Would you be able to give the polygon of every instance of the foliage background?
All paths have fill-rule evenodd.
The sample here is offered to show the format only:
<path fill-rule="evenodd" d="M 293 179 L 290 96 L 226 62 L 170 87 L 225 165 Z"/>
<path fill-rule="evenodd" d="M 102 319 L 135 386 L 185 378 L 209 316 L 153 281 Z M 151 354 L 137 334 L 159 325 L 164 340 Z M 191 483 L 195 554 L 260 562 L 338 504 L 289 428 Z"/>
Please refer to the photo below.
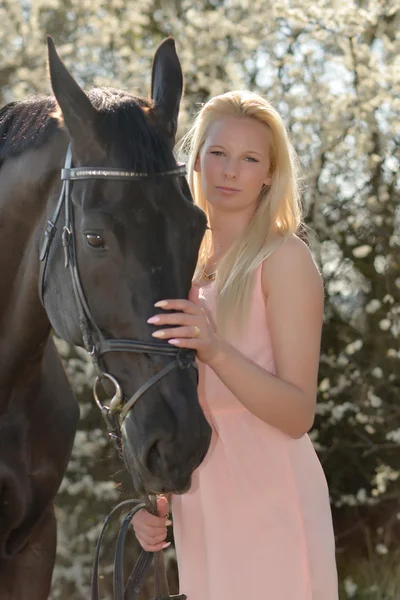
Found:
<path fill-rule="evenodd" d="M 149 89 L 151 60 L 156 46 L 167 34 L 175 37 L 186 81 L 179 131 L 183 133 L 191 117 L 208 97 L 237 87 L 258 90 L 278 108 L 287 123 L 304 168 L 303 195 L 311 247 L 325 277 L 326 309 L 320 373 L 318 415 L 311 435 L 329 480 L 336 533 L 342 598 L 389 600 L 400 598 L 400 476 L 400 347 L 400 220 L 399 197 L 400 91 L 400 7 L 394 0 L 174 0 L 4 0 L 0 5 L 0 104 L 34 94 L 48 94 L 45 35 L 52 34 L 63 59 L 81 85 L 113 85 L 147 96 Z M 131 494 L 113 449 L 108 445 L 101 419 L 93 406 L 87 385 L 93 373 L 84 353 L 58 342 L 81 404 L 82 417 L 72 460 L 58 498 L 59 543 L 52 595 L 52 600 L 80 600 L 88 597 L 93 550 L 102 519 L 116 501 Z M 110 563 L 114 533 L 111 529 L 103 554 L 103 598 L 110 598 Z M 173 550 L 167 551 L 172 585 L 177 581 Z M 131 539 L 129 562 L 134 560 L 138 549 Z M 152 598 L 150 587 L 142 597 Z"/>

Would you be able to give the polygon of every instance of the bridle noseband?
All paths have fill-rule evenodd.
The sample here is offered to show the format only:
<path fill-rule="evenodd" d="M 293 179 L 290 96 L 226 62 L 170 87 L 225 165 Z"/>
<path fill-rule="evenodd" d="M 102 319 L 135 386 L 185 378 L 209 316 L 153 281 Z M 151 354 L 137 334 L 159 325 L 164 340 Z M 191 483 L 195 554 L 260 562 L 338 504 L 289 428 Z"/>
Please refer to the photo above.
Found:
<path fill-rule="evenodd" d="M 79 322 L 84 347 L 92 358 L 99 374 L 96 378 L 93 388 L 94 397 L 105 419 L 109 433 L 122 457 L 121 427 L 124 420 L 137 401 L 152 387 L 173 369 L 197 368 L 194 351 L 175 348 L 165 343 L 139 341 L 134 339 L 106 339 L 96 324 L 87 301 L 80 278 L 77 259 L 73 204 L 71 194 L 72 181 L 82 180 L 105 179 L 136 181 L 143 181 L 167 177 L 184 176 L 187 172 L 184 164 L 165 171 L 152 174 L 122 170 L 116 168 L 72 167 L 72 153 L 69 145 L 66 156 L 65 165 L 61 172 L 62 187 L 59 199 L 51 219 L 47 221 L 40 248 L 41 274 L 39 281 L 39 296 L 44 307 L 45 282 L 49 253 L 57 228 L 56 226 L 63 207 L 65 216 L 62 234 L 62 244 L 64 248 L 65 268 L 69 270 L 78 312 Z M 169 356 L 174 359 L 152 376 L 124 404 L 124 396 L 118 381 L 103 368 L 102 356 L 110 352 L 130 352 L 142 354 Z M 123 502 L 113 510 L 112 515 L 121 505 L 130 504 L 138 505 L 125 518 L 118 538 L 114 572 L 114 594 L 116 600 L 127 598 L 136 599 L 154 553 L 142 552 L 125 589 L 123 585 L 122 554 L 126 532 L 133 514 L 145 506 L 150 510 L 149 499 L 145 505 L 136 500 Z M 98 383 L 104 379 L 111 381 L 115 387 L 115 393 L 108 405 L 103 405 L 98 396 Z M 91 600 L 98 600 L 98 589 L 97 580 L 100 545 L 104 529 L 109 520 L 110 514 L 106 520 L 97 545 L 93 573 Z M 166 592 L 155 600 L 173 599 L 185 600 L 186 595 L 170 596 L 167 583 L 157 587 Z M 162 572 L 164 566 L 160 565 L 158 573 Z"/>

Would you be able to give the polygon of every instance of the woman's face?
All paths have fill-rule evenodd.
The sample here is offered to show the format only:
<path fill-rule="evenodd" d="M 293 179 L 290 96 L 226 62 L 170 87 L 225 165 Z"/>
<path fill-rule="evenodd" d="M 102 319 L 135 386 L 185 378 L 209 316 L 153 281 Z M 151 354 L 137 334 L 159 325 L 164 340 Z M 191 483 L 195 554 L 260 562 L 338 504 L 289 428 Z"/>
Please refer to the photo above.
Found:
<path fill-rule="evenodd" d="M 270 165 L 269 151 L 270 145 L 270 132 L 267 126 L 250 117 L 229 117 L 219 119 L 211 124 L 208 129 L 205 141 L 195 165 L 195 170 L 200 173 L 203 192 L 208 202 L 215 211 L 253 213 L 256 207 L 259 195 L 263 185 L 269 185 L 270 181 L 269 171 Z"/>

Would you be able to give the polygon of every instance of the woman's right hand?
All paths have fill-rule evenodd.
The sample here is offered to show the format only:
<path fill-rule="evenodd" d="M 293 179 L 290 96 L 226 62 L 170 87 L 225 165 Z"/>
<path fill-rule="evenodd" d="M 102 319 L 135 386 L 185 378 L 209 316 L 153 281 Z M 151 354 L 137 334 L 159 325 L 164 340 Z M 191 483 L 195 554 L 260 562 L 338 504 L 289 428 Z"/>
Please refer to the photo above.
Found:
<path fill-rule="evenodd" d="M 143 509 L 137 512 L 133 517 L 131 522 L 137 538 L 143 549 L 150 552 L 160 551 L 170 545 L 170 543 L 164 543 L 167 536 L 167 526 L 173 524 L 167 519 L 169 512 L 169 504 L 166 496 L 162 496 L 157 499 L 157 505 L 159 516 L 156 516 Z"/>

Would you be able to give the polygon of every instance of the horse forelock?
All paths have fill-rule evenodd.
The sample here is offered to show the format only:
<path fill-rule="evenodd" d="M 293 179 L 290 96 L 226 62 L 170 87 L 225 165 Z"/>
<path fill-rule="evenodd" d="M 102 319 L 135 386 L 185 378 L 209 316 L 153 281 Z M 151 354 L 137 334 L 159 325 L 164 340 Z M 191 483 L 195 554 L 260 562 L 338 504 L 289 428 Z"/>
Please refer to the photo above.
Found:
<path fill-rule="evenodd" d="M 138 97 L 126 92 L 110 88 L 93 88 L 87 93 L 98 114 L 96 129 L 101 143 L 105 145 L 114 162 L 124 168 L 136 171 L 156 172 L 168 169 L 175 165 L 171 145 L 156 124 L 153 100 Z"/>

